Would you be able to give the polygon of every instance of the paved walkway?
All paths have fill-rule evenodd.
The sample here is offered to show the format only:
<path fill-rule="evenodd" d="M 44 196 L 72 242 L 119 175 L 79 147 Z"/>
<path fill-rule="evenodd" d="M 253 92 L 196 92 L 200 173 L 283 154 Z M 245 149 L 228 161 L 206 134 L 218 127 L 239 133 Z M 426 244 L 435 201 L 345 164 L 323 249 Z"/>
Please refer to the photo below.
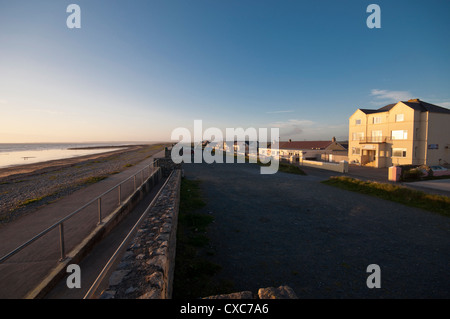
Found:
<path fill-rule="evenodd" d="M 201 186 L 207 204 L 203 211 L 212 214 L 215 220 L 207 233 L 211 240 L 210 259 L 223 267 L 216 279 L 232 281 L 235 291 L 256 291 L 262 287 L 291 286 L 299 298 L 450 298 L 449 274 L 450 256 L 450 218 L 385 200 L 336 188 L 322 184 L 323 172 L 303 176 L 278 172 L 273 175 L 259 175 L 259 166 L 253 164 L 184 164 L 186 178 L 202 180 Z M 365 283 L 369 275 L 366 271 L 369 264 L 378 264 L 381 269 L 381 289 L 369 289 Z"/>
<path fill-rule="evenodd" d="M 445 195 L 450 197 L 450 179 L 442 179 L 440 180 L 432 180 L 415 182 L 405 183 L 403 185 L 415 188 L 426 192 L 438 194 Z"/>
<path fill-rule="evenodd" d="M 156 153 L 151 157 L 132 167 L 120 173 L 113 175 L 102 181 L 77 191 L 66 197 L 5 225 L 0 228 L 0 256 L 3 256 L 90 201 L 152 163 L 154 158 L 164 156 L 164 150 Z M 29 290 L 34 288 L 56 265 L 60 257 L 59 228 L 56 228 L 0 265 L 0 298 L 23 298 Z M 64 223 L 65 247 L 66 253 L 70 252 L 77 245 L 96 227 L 98 220 L 97 202 Z M 106 212 L 112 212 L 118 205 L 118 191 L 114 191 L 102 198 L 102 210 L 106 216 Z M 132 179 L 122 186 L 122 200 L 129 196 L 135 187 Z M 137 186 L 140 182 L 140 174 L 137 178 Z M 149 176 L 144 174 L 144 178 Z"/>

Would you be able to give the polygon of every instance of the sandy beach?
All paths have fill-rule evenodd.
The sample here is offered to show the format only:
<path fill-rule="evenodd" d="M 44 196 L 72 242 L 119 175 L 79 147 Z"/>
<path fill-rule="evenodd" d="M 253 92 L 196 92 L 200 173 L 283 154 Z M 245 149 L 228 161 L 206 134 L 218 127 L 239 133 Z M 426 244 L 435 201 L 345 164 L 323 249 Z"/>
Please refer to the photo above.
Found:
<path fill-rule="evenodd" d="M 0 169 L 0 224 L 5 223 L 36 210 L 43 205 L 57 200 L 81 188 L 131 167 L 163 149 L 165 145 L 159 144 L 152 145 L 134 145 L 114 151 L 91 155 L 19 166 L 4 168 Z"/>

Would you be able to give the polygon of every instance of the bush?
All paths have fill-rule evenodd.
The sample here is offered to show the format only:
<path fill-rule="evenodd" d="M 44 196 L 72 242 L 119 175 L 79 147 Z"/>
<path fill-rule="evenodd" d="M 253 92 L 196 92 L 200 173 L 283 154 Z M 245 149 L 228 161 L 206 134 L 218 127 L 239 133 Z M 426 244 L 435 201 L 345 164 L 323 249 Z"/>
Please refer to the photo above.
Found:
<path fill-rule="evenodd" d="M 406 181 L 411 180 L 418 180 L 425 174 L 418 168 L 413 168 L 411 169 L 403 171 L 402 169 L 402 180 Z"/>
<path fill-rule="evenodd" d="M 432 177 L 433 175 L 433 171 L 428 166 L 424 165 L 401 165 L 402 170 L 401 175 L 401 180 L 404 181 L 413 181 L 420 180 L 424 178 Z"/>

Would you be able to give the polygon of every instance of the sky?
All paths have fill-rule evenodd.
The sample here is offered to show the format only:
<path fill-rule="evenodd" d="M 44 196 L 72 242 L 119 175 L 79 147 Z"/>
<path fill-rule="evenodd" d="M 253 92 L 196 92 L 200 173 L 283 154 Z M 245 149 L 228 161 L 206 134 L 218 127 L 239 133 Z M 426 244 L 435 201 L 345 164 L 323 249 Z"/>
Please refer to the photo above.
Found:
<path fill-rule="evenodd" d="M 359 108 L 378 108 L 391 103 L 414 98 L 450 108 L 450 0 L 417 1 L 413 0 L 323 0 L 319 1 L 209 0 L 88 0 L 0 0 L 0 143 L 128 141 L 170 141 L 173 129 L 183 127 L 193 131 L 194 120 L 203 120 L 203 128 L 216 127 L 225 132 L 225 128 L 280 128 L 281 140 L 330 140 L 334 136 L 339 140 L 348 140 L 348 118 Z M 70 14 L 65 11 L 72 2 L 81 8 L 81 28 L 68 29 L 66 21 Z M 370 14 L 366 10 L 370 3 L 378 4 L 381 11 L 381 28 L 368 28 L 366 21 Z"/>

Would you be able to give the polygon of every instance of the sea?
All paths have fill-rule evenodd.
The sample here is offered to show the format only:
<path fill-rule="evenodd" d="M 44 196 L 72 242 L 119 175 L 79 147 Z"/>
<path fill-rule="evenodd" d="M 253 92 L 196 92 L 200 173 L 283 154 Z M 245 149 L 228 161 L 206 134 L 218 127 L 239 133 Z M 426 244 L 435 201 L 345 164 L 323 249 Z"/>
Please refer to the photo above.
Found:
<path fill-rule="evenodd" d="M 122 146 L 126 145 L 139 144 L 134 142 L 126 143 L 110 143 L 32 143 L 28 144 L 22 143 L 0 143 L 0 168 L 11 167 L 21 165 L 38 163 L 52 160 L 56 160 L 102 153 L 118 149 Z"/>

